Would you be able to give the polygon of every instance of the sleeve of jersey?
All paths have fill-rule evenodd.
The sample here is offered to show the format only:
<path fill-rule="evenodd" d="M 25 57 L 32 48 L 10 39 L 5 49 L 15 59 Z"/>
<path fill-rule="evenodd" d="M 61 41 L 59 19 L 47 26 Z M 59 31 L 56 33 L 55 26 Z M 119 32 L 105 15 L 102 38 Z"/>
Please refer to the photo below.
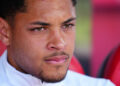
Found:
<path fill-rule="evenodd" d="M 106 86 L 117 86 L 109 80 L 107 80 Z"/>
<path fill-rule="evenodd" d="M 109 80 L 107 79 L 98 79 L 98 83 L 96 83 L 96 86 L 117 86 Z"/>

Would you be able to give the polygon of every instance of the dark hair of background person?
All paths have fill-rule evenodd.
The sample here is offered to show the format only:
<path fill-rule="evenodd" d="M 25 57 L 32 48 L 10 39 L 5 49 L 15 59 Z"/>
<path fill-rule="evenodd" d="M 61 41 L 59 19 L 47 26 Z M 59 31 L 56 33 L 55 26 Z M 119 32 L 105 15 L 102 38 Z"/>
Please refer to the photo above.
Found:
<path fill-rule="evenodd" d="M 12 17 L 13 19 L 15 15 L 17 12 L 25 12 L 26 11 L 26 7 L 27 7 L 25 4 L 25 0 L 0 0 L 0 17 L 4 18 L 2 19 L 7 19 Z M 77 2 L 76 0 L 72 0 L 73 7 L 74 6 L 75 6 Z"/>

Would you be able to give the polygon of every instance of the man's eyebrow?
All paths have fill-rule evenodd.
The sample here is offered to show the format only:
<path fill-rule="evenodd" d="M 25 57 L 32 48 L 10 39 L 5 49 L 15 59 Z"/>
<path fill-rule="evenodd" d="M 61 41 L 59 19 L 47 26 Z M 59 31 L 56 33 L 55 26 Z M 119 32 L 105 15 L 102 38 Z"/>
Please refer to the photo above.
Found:
<path fill-rule="evenodd" d="M 71 18 L 63 22 L 63 24 L 69 23 L 71 21 L 76 20 L 76 18 Z"/>
<path fill-rule="evenodd" d="M 50 24 L 45 22 L 37 21 L 35 22 L 29 23 L 32 25 L 38 25 L 49 26 Z"/>

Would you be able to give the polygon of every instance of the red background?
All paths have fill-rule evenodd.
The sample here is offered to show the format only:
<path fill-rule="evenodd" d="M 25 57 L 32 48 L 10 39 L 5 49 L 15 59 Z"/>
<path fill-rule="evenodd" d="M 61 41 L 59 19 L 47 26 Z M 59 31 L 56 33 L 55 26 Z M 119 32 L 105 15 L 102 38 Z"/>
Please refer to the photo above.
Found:
<path fill-rule="evenodd" d="M 92 36 L 93 42 L 92 40 L 93 44 L 92 42 L 93 46 L 92 44 L 93 49 L 92 52 L 93 52 L 92 54 L 92 58 L 91 62 L 92 66 L 91 72 L 93 76 L 97 76 L 96 75 L 99 70 L 102 63 L 106 57 L 114 47 L 118 45 L 120 42 L 120 0 L 92 0 L 93 10 L 93 19 L 92 23 L 93 22 Z"/>

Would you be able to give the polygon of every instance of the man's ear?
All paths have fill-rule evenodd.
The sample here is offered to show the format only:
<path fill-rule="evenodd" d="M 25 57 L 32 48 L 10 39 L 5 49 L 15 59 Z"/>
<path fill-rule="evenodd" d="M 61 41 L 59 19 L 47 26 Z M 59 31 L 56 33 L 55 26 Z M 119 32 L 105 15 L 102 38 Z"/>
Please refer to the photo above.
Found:
<path fill-rule="evenodd" d="M 10 37 L 9 38 L 10 34 L 10 27 L 7 21 L 0 17 L 0 39 L 7 47 L 10 43 L 9 44 L 9 39 Z"/>

